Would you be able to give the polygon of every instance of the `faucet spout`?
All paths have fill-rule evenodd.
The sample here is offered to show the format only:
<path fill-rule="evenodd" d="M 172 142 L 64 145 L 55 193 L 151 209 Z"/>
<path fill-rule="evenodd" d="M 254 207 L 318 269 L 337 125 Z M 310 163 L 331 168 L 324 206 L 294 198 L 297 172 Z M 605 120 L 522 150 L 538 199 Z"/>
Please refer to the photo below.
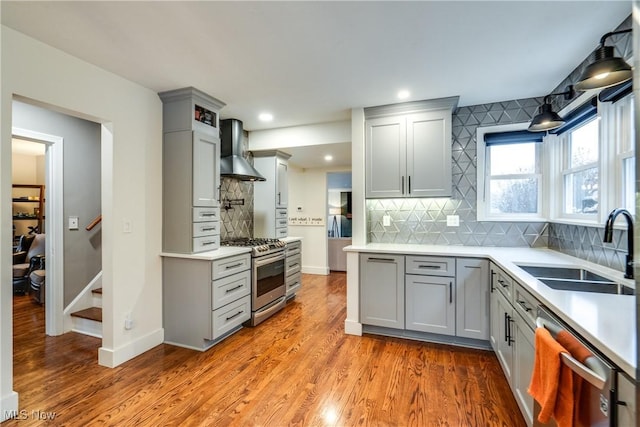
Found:
<path fill-rule="evenodd" d="M 633 216 L 625 209 L 619 208 L 613 210 L 609 215 L 605 225 L 603 243 L 611 243 L 613 238 L 613 229 L 614 223 L 618 215 L 622 214 L 625 218 L 627 223 L 627 246 L 628 252 L 626 256 L 626 264 L 624 277 L 632 279 L 634 278 L 634 233 Z"/>

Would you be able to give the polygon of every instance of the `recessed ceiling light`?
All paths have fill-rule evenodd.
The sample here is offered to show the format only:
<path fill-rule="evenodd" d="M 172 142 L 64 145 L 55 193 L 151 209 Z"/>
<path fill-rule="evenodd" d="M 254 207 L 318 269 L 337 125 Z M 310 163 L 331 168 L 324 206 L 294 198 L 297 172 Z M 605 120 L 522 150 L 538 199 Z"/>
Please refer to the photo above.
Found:
<path fill-rule="evenodd" d="M 325 155 L 324 159 L 326 160 L 324 161 L 331 161 L 333 160 L 333 156 L 331 155 Z"/>
<path fill-rule="evenodd" d="M 272 121 L 273 119 L 273 115 L 269 113 L 261 113 L 259 116 L 259 120 L 266 122 Z"/>
<path fill-rule="evenodd" d="M 401 99 L 405 99 L 409 97 L 410 96 L 410 92 L 407 90 L 400 90 L 397 95 L 398 98 Z"/>

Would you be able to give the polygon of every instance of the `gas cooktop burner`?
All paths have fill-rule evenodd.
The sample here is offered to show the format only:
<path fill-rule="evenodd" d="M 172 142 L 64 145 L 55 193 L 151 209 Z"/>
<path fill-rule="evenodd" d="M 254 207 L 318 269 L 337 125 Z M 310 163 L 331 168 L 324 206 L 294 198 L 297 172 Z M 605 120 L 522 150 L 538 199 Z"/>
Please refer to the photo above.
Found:
<path fill-rule="evenodd" d="M 254 256 L 261 255 L 284 250 L 286 246 L 286 242 L 272 238 L 237 238 L 235 239 L 226 240 L 221 242 L 221 246 L 248 247 L 252 247 Z"/>

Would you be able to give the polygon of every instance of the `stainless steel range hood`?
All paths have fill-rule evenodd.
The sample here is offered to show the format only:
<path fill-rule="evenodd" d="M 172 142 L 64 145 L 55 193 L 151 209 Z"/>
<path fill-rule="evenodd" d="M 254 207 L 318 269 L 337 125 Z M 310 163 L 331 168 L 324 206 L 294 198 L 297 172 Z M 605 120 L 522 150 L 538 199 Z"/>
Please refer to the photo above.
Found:
<path fill-rule="evenodd" d="M 245 181 L 263 181 L 267 180 L 243 157 L 242 142 L 243 132 L 242 121 L 235 119 L 228 119 L 224 120 L 220 120 L 221 136 L 221 149 L 220 172 L 221 176 L 225 177 L 229 177 Z"/>

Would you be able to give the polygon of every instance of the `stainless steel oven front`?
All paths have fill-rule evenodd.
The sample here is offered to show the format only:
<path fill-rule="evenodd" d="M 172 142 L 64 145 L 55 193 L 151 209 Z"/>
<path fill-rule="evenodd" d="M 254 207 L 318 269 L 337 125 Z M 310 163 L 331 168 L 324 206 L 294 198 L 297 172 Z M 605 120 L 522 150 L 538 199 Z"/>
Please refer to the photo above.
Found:
<path fill-rule="evenodd" d="M 252 311 L 251 326 L 257 325 L 276 312 L 283 308 L 286 304 L 285 267 L 285 255 L 284 250 L 266 255 L 256 257 L 252 259 L 253 270 L 252 279 Z"/>

